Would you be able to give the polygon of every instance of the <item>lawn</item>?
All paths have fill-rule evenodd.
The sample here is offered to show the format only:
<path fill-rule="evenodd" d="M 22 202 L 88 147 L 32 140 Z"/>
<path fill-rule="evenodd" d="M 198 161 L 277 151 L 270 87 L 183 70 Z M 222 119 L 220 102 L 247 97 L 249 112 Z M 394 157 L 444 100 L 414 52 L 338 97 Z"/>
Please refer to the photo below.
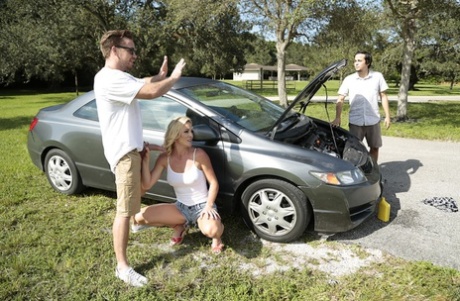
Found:
<path fill-rule="evenodd" d="M 435 84 L 426 82 L 422 82 L 415 85 L 415 89 L 408 92 L 408 96 L 440 96 L 455 95 L 460 96 L 460 87 L 456 84 L 451 91 L 450 85 L 446 83 L 440 84 Z M 330 80 L 325 83 L 329 97 L 336 97 L 340 84 L 340 80 Z M 288 90 L 288 95 L 295 95 L 301 91 L 308 83 L 308 81 L 289 81 L 289 86 L 294 85 L 296 89 Z M 388 95 L 397 95 L 399 91 L 399 87 L 394 83 L 389 82 Z M 278 94 L 277 89 L 266 89 L 260 90 L 260 89 L 256 91 L 262 95 L 269 96 Z M 246 86 L 244 81 L 224 80 L 227 82 L 244 88 Z M 326 89 L 320 89 L 316 95 L 322 96 L 326 95 Z"/>
<path fill-rule="evenodd" d="M 46 94 L 32 93 L 5 94 L 0 92 L 0 146 L 2 157 L 0 164 L 0 272 L 0 300 L 239 300 L 417 300 L 460 300 L 460 271 L 436 266 L 427 262 L 410 262 L 382 253 L 375 261 L 365 261 L 374 256 L 371 251 L 357 246 L 319 240 L 315 233 L 307 232 L 297 244 L 309 247 L 312 251 L 328 248 L 329 253 L 318 259 L 291 251 L 286 247 L 297 245 L 272 244 L 257 239 L 245 226 L 238 215 L 223 214 L 223 221 L 226 227 L 223 239 L 227 247 L 218 257 L 210 253 L 210 241 L 195 230 L 186 236 L 184 244 L 176 248 L 169 247 L 167 243 L 171 234 L 170 229 L 158 228 L 131 235 L 128 248 L 131 264 L 150 279 L 149 286 L 140 289 L 130 288 L 114 277 L 115 260 L 112 248 L 111 227 L 115 209 L 115 194 L 90 188 L 78 196 L 64 196 L 53 191 L 42 173 L 30 161 L 26 146 L 27 133 L 30 121 L 39 108 L 68 101 L 75 96 L 71 93 Z M 416 138 L 460 141 L 458 134 L 450 133 L 458 130 L 459 102 L 441 102 L 430 104 L 411 104 L 409 110 L 413 122 L 405 124 L 395 123 L 387 134 Z M 340 261 L 336 252 L 344 251 L 363 263 L 362 267 L 350 273 L 338 274 L 324 271 L 320 267 Z M 324 104 L 314 104 L 311 111 L 318 115 L 324 114 Z M 420 132 L 430 133 L 425 138 Z M 335 110 L 332 106 L 329 113 L 333 114 Z"/>

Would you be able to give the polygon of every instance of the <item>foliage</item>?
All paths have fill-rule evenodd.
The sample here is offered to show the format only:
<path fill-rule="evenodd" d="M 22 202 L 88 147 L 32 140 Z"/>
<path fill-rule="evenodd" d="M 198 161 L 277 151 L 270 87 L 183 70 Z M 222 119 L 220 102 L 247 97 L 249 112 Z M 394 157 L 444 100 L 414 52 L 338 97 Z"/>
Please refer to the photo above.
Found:
<path fill-rule="evenodd" d="M 211 76 L 222 76 L 234 68 L 238 70 L 244 66 L 244 37 L 245 23 L 240 20 L 236 4 L 230 1 L 223 3 L 209 0 L 205 1 L 194 0 L 184 6 L 184 1 L 175 0 L 163 1 L 153 1 L 61 0 L 41 0 L 30 2 L 15 0 L 3 0 L 0 9 L 2 16 L 0 34 L 0 51 L 5 54 L 0 65 L 0 83 L 7 84 L 18 82 L 27 82 L 33 79 L 38 79 L 52 83 L 61 83 L 72 74 L 76 79 L 79 74 L 83 74 L 92 81 L 93 76 L 104 63 L 98 47 L 99 39 L 105 31 L 110 29 L 127 28 L 135 32 L 138 51 L 138 63 L 133 71 L 134 75 L 143 76 L 156 74 L 165 54 L 171 57 L 171 64 L 183 57 L 187 58 L 188 66 L 184 73 Z"/>
<path fill-rule="evenodd" d="M 174 0 L 169 0 L 169 12 L 168 16 L 173 30 L 176 34 L 177 40 L 178 53 L 187 58 L 187 69 L 191 69 L 196 73 L 214 78 L 221 77 L 233 70 L 241 71 L 246 62 L 244 58 L 244 50 L 246 46 L 244 33 L 246 29 L 246 24 L 241 20 L 235 1 L 229 1 L 222 2 L 209 0 L 203 1 L 195 0 L 189 1 L 188 5 L 184 5 L 184 1 Z"/>
<path fill-rule="evenodd" d="M 274 35 L 276 43 L 277 72 L 278 82 L 278 95 L 282 106 L 287 106 L 287 97 L 285 71 L 286 59 L 286 51 L 295 38 L 300 36 L 306 33 L 301 33 L 301 28 L 308 28 L 308 21 L 312 19 L 321 1 L 311 0 L 312 1 L 304 0 L 291 1 L 289 0 L 273 0 L 262 2 L 255 0 L 241 0 L 240 2 L 244 10 L 255 22 L 263 28 L 267 28 L 270 33 Z"/>
<path fill-rule="evenodd" d="M 419 40 L 420 20 L 430 19 L 433 14 L 440 13 L 446 14 L 451 7 L 458 7 L 458 2 L 454 0 L 445 0 L 434 2 L 431 0 L 384 0 L 388 8 L 390 18 L 394 21 L 396 31 L 402 39 L 403 47 L 401 65 L 401 78 L 398 104 L 397 117 L 400 121 L 407 119 L 407 94 L 411 86 L 411 84 L 414 54 L 417 48 L 417 43 Z"/>
<path fill-rule="evenodd" d="M 372 53 L 376 45 L 373 41 L 373 37 L 377 32 L 379 22 L 374 22 L 378 17 L 378 9 L 369 3 L 360 5 L 357 1 L 351 0 L 345 1 L 332 1 L 325 9 L 321 11 L 321 22 L 325 24 L 319 29 L 317 34 L 312 38 L 310 50 L 306 56 L 305 61 L 310 62 L 309 66 L 314 74 L 319 72 L 333 61 L 337 61 L 344 58 L 353 60 L 356 52 L 360 50 L 366 50 Z M 348 64 L 348 67 L 341 72 L 341 78 L 346 73 L 354 71 L 353 64 Z"/>
<path fill-rule="evenodd" d="M 247 39 L 248 47 L 247 47 L 244 55 L 247 62 L 250 63 L 254 63 L 262 65 L 272 65 L 276 64 L 276 49 L 275 42 L 265 40 L 262 35 L 255 34 L 251 34 L 249 38 Z M 293 60 L 293 62 L 299 62 L 299 60 Z"/>
<path fill-rule="evenodd" d="M 421 61 L 421 70 L 424 76 L 437 80 L 439 82 L 449 82 L 451 89 L 458 82 L 460 75 L 460 30 L 460 20 L 456 17 L 460 12 L 460 7 L 455 5 L 446 10 L 434 13 L 430 17 L 423 20 L 424 24 L 421 28 L 420 32 L 421 40 L 420 52 L 425 59 Z"/>

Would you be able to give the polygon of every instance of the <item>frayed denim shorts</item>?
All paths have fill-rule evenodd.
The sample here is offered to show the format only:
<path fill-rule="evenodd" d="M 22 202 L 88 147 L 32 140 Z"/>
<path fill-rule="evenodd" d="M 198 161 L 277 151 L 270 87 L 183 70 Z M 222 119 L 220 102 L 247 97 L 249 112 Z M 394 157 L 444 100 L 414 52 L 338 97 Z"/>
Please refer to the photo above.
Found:
<path fill-rule="evenodd" d="M 188 206 L 178 201 L 175 204 L 178 209 L 186 219 L 185 227 L 197 226 L 197 221 L 202 211 L 206 206 L 206 202 L 201 203 L 196 205 Z M 217 212 L 217 208 L 215 204 L 214 203 L 213 207 Z"/>

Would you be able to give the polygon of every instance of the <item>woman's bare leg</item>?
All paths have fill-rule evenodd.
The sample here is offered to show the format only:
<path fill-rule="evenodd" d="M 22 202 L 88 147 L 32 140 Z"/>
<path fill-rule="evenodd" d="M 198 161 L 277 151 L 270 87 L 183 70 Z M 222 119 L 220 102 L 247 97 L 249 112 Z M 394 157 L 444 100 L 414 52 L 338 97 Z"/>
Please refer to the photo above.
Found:
<path fill-rule="evenodd" d="M 134 216 L 134 223 L 139 224 L 160 227 L 164 226 L 175 227 L 173 226 L 184 224 L 186 221 L 185 217 L 182 214 L 177 208 L 175 204 L 157 204 L 142 208 L 141 211 Z"/>
<path fill-rule="evenodd" d="M 212 238 L 212 248 L 213 252 L 219 252 L 221 251 L 223 246 L 221 238 L 222 235 L 224 230 L 224 227 L 220 219 L 208 219 L 205 217 L 198 219 L 198 226 L 202 233 L 206 236 L 210 238 Z"/>

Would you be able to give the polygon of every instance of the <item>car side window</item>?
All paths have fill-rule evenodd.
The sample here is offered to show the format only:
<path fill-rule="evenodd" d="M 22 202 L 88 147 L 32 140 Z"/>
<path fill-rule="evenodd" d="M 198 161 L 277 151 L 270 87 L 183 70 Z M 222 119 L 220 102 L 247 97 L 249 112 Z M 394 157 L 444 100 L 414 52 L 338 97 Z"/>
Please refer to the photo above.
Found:
<path fill-rule="evenodd" d="M 143 124 L 143 128 L 146 129 L 160 131 L 166 131 L 167 126 L 171 120 L 177 117 L 186 115 L 187 107 L 166 96 L 162 96 L 151 100 L 139 100 L 141 111 Z"/>
<path fill-rule="evenodd" d="M 141 110 L 143 124 L 143 128 L 146 129 L 160 131 L 165 131 L 170 121 L 174 118 L 179 116 L 190 115 L 190 110 L 186 107 L 170 98 L 164 96 L 151 100 L 140 100 L 139 102 Z M 75 111 L 74 116 L 81 118 L 98 122 L 98 118 L 96 100 L 94 99 Z"/>
<path fill-rule="evenodd" d="M 74 116 L 81 118 L 98 122 L 98 117 L 97 110 L 96 101 L 94 98 L 93 100 L 87 103 L 76 111 L 75 110 Z"/>

